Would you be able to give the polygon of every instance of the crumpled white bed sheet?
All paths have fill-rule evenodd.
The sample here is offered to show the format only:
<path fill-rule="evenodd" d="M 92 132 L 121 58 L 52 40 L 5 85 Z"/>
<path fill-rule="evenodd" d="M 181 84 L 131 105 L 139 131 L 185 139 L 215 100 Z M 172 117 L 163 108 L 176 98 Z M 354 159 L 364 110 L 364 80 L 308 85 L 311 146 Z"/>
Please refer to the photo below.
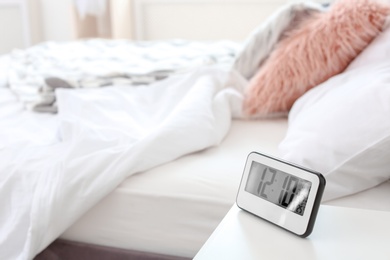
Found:
<path fill-rule="evenodd" d="M 8 89 L 1 87 L 0 128 L 0 171 L 2 175 L 0 183 L 0 242 L 1 246 L 0 259 L 30 259 L 43 249 L 84 213 L 116 187 L 127 177 L 135 173 L 175 159 L 183 155 L 219 144 L 230 128 L 231 119 L 241 114 L 242 89 L 246 82 L 242 77 L 235 73 L 216 68 L 208 68 L 183 76 L 173 77 L 150 86 L 133 88 L 123 87 L 110 87 L 99 89 L 64 90 L 60 89 L 57 93 L 59 112 L 57 116 L 33 114 L 27 111 L 21 112 L 20 105 L 15 105 L 15 99 Z M 26 118 L 25 122 L 18 120 L 17 123 L 12 115 L 13 110 Z M 31 133 L 31 127 L 23 128 L 23 123 L 33 125 L 37 129 Z M 25 136 L 23 140 L 17 137 Z M 42 120 L 47 122 L 41 125 Z"/>

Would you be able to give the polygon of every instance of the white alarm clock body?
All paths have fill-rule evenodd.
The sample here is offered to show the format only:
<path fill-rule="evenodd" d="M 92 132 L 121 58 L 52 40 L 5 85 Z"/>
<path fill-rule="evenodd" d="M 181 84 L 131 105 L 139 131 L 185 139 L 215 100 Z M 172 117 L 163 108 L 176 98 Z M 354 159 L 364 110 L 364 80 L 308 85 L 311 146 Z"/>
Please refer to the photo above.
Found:
<path fill-rule="evenodd" d="M 238 207 L 296 234 L 302 237 L 306 237 L 312 232 L 324 189 L 325 185 L 325 179 L 321 174 L 261 153 L 253 152 L 248 155 L 236 201 Z"/>

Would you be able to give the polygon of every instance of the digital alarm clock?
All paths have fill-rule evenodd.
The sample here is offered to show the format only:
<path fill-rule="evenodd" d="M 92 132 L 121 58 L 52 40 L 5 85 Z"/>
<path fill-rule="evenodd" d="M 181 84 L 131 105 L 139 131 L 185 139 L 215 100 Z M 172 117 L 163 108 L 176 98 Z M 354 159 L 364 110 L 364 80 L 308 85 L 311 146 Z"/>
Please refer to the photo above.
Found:
<path fill-rule="evenodd" d="M 238 207 L 291 232 L 302 237 L 307 237 L 312 232 L 326 182 L 325 179 L 321 174 L 267 155 L 255 152 L 253 152 L 248 155 L 238 193 L 236 201 Z"/>

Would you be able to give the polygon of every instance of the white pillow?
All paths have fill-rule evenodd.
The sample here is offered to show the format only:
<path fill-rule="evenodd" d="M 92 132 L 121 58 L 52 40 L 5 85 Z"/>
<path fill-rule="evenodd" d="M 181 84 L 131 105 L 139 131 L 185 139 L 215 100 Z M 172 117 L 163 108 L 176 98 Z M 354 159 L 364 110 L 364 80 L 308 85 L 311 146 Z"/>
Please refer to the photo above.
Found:
<path fill-rule="evenodd" d="M 349 65 L 346 70 L 347 71 L 358 68 L 387 61 L 390 61 L 390 44 L 389 46 L 390 38 L 390 25 L 389 27 L 390 22 L 388 20 L 385 30 L 372 41 L 369 46 L 366 47 L 363 52 L 356 57 Z"/>
<path fill-rule="evenodd" d="M 324 175 L 327 181 L 323 201 L 334 199 L 368 189 L 390 179 L 390 61 L 388 62 L 354 69 L 334 77 L 303 95 L 294 105 L 289 115 L 289 127 L 285 138 L 279 146 L 281 156 L 284 159 L 320 172 Z"/>

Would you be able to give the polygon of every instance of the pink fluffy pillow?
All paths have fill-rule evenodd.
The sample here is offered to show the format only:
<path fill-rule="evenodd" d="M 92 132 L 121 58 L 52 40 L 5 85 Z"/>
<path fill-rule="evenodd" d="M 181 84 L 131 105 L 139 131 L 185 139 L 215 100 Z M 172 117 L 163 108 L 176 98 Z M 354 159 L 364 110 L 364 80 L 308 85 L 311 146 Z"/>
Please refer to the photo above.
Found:
<path fill-rule="evenodd" d="M 373 0 L 342 0 L 334 3 L 327 13 L 319 13 L 302 21 L 296 29 L 289 33 L 289 36 L 281 40 L 276 48 L 251 80 L 246 92 L 243 110 L 249 116 L 269 116 L 273 114 L 286 114 L 298 98 L 311 88 L 323 82 L 329 78 L 343 71 L 348 65 L 381 31 L 390 12 L 390 6 Z"/>

